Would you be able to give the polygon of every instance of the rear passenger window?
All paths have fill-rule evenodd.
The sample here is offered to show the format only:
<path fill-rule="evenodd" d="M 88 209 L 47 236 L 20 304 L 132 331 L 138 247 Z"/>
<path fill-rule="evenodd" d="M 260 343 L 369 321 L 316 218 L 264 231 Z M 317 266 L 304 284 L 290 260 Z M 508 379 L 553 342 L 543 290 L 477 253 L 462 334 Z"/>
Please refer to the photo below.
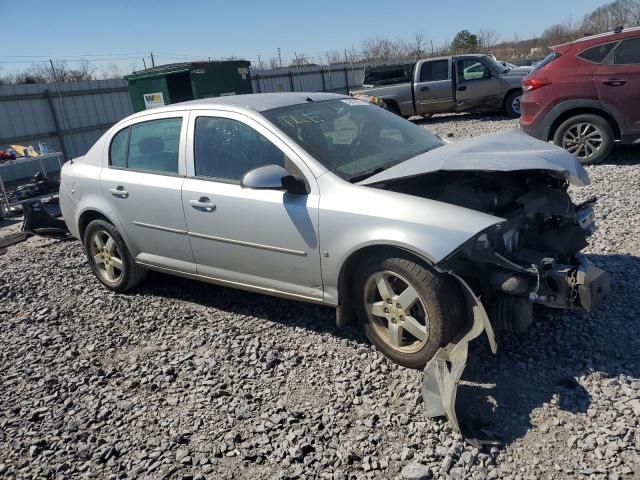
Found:
<path fill-rule="evenodd" d="M 178 173 L 178 158 L 180 134 L 182 123 L 182 118 L 169 118 L 138 123 L 119 132 L 113 137 L 110 148 L 110 166 L 154 172 Z"/>
<path fill-rule="evenodd" d="M 136 124 L 131 127 L 128 156 L 128 168 L 132 169 L 173 173 L 178 173 L 178 154 L 180 133 L 182 118 L 155 120 Z"/>
<path fill-rule="evenodd" d="M 449 77 L 449 60 L 438 60 L 436 61 L 431 61 L 424 63 L 421 68 L 420 75 L 420 81 L 425 82 L 447 80 Z"/>
<path fill-rule="evenodd" d="M 195 168 L 196 176 L 212 177 L 229 181 L 239 181 L 246 172 L 258 167 L 273 164 L 284 167 L 284 153 L 261 134 L 247 125 L 232 119 L 209 117 L 200 117 L 196 119 L 194 148 Z"/>
<path fill-rule="evenodd" d="M 623 41 L 614 52 L 614 64 L 640 64 L 640 38 L 634 38 Z"/>
<path fill-rule="evenodd" d="M 616 44 L 616 42 L 594 46 L 580 53 L 578 56 L 583 59 L 592 62 L 597 63 L 601 63 L 609 53 Z"/>

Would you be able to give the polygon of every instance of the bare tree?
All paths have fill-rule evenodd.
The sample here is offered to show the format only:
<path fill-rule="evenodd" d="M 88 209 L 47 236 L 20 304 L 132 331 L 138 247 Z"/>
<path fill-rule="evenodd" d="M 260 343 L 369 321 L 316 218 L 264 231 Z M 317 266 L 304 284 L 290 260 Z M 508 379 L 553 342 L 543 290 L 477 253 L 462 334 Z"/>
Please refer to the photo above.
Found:
<path fill-rule="evenodd" d="M 351 48 L 347 49 L 345 49 L 345 61 L 348 63 L 356 63 L 362 60 L 362 55 L 352 46 Z"/>
<path fill-rule="evenodd" d="M 115 63 L 110 63 L 107 65 L 102 67 L 100 71 L 100 77 L 104 79 L 118 79 L 123 78 L 123 74 L 121 73 L 120 66 Z"/>
<path fill-rule="evenodd" d="M 629 23 L 624 26 L 640 26 L 640 0 L 620 0 L 626 7 L 627 22 Z"/>
<path fill-rule="evenodd" d="M 418 59 L 426 56 L 427 54 L 426 47 L 427 43 L 423 34 L 419 32 L 414 32 L 408 41 L 400 40 L 397 41 L 398 50 L 400 50 L 400 55 L 404 58 L 409 58 Z"/>
<path fill-rule="evenodd" d="M 340 63 L 344 60 L 342 56 L 339 51 L 334 49 L 335 50 L 330 50 L 325 53 L 324 55 L 324 59 L 326 62 L 326 64 L 335 64 Z"/>
<path fill-rule="evenodd" d="M 595 34 L 613 30 L 616 26 L 625 26 L 623 27 L 638 26 L 640 23 L 640 0 L 616 0 L 608 4 L 599 7 L 584 17 L 582 24 L 582 28 L 585 33 Z"/>
<path fill-rule="evenodd" d="M 313 64 L 313 63 L 310 58 L 303 54 L 296 54 L 296 56 L 292 60 L 289 66 L 299 67 L 302 66 L 308 66 Z"/>
<path fill-rule="evenodd" d="M 495 29 L 488 28 L 484 28 L 479 30 L 477 34 L 479 46 L 482 51 L 490 51 L 498 42 L 500 37 Z"/>
<path fill-rule="evenodd" d="M 362 44 L 362 53 L 365 60 L 376 62 L 386 62 L 393 58 L 396 47 L 392 41 L 386 38 L 379 36 L 375 36 L 364 40 Z"/>

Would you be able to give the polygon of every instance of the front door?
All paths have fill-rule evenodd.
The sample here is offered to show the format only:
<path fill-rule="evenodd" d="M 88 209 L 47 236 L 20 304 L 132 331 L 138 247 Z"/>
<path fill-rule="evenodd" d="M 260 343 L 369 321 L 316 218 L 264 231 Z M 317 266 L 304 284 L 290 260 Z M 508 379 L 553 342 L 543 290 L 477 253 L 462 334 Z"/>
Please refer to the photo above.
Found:
<path fill-rule="evenodd" d="M 452 111 L 455 104 L 453 94 L 453 83 L 451 75 L 451 61 L 447 59 L 424 61 L 421 65 L 418 80 L 414 85 L 414 91 L 417 114 L 429 114 L 442 113 Z"/>
<path fill-rule="evenodd" d="M 318 216 L 319 194 L 314 178 L 303 163 L 295 164 L 289 160 L 294 154 L 285 144 L 259 123 L 240 114 L 211 112 L 194 114 L 190 120 L 189 137 L 193 143 L 188 149 L 188 177 L 184 182 L 182 196 L 189 236 L 197 264 L 198 274 L 237 286 L 290 294 L 321 301 L 323 293 L 321 276 L 318 237 Z M 310 193 L 306 195 L 293 195 L 281 190 L 255 190 L 241 187 L 240 180 L 248 170 L 270 164 L 279 165 L 303 175 L 309 184 Z"/>
<path fill-rule="evenodd" d="M 614 109 L 618 116 L 618 121 L 622 123 L 620 127 L 622 131 L 623 141 L 633 141 L 640 136 L 640 38 L 630 38 L 620 43 L 608 58 L 607 62 L 599 66 L 594 75 L 594 82 L 601 103 Z"/>
<path fill-rule="evenodd" d="M 187 272 L 195 273 L 195 265 L 186 230 L 186 224 L 182 205 L 181 190 L 185 172 L 183 151 L 179 148 L 186 141 L 186 122 L 181 112 L 169 114 L 154 115 L 148 120 L 136 120 L 121 130 L 113 137 L 108 150 L 108 164 L 102 170 L 99 183 L 110 207 L 123 227 L 129 249 L 136 260 L 141 262 Z"/>
<path fill-rule="evenodd" d="M 501 81 L 481 59 L 477 58 L 470 58 L 466 59 L 461 59 L 456 61 L 456 96 L 457 110 L 462 111 L 478 109 L 497 108 L 501 108 Z"/>

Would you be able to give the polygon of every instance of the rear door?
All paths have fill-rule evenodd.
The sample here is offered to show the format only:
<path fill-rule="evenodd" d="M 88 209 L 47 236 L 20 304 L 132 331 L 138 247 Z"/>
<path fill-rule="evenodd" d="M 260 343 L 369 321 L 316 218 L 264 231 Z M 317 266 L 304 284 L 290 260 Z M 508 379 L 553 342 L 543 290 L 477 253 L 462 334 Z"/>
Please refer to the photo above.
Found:
<path fill-rule="evenodd" d="M 474 57 L 472 58 L 464 58 L 456 60 L 456 105 L 458 111 L 488 108 L 502 108 L 501 87 L 501 79 L 483 62 L 481 58 Z"/>
<path fill-rule="evenodd" d="M 426 60 L 420 65 L 420 69 L 417 73 L 417 80 L 414 85 L 414 90 L 416 109 L 416 113 L 421 114 L 432 114 L 452 111 L 455 105 L 453 93 L 453 88 L 451 74 L 451 59 Z"/>
<path fill-rule="evenodd" d="M 135 119 L 116 133 L 107 147 L 108 164 L 102 170 L 100 178 L 101 189 L 111 208 L 124 228 L 132 255 L 140 262 L 195 274 L 195 265 L 187 232 L 181 197 L 181 190 L 185 173 L 184 146 L 186 142 L 187 115 L 181 111 L 146 116 L 141 119 Z"/>
<path fill-rule="evenodd" d="M 594 81 L 600 102 L 617 112 L 622 122 L 620 126 L 623 141 L 633 142 L 640 134 L 640 37 L 633 37 L 622 41 L 607 58 L 604 63 L 597 68 L 594 77 Z"/>

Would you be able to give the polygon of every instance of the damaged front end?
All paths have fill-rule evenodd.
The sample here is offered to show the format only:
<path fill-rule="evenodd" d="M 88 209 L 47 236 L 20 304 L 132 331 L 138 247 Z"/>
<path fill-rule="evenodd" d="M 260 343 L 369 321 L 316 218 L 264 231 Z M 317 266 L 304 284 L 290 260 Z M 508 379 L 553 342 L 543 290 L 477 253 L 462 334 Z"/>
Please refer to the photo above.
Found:
<path fill-rule="evenodd" d="M 455 412 L 455 402 L 457 386 L 466 364 L 469 342 L 485 331 L 495 354 L 496 347 L 493 330 L 525 331 L 533 322 L 534 304 L 561 309 L 580 308 L 591 312 L 606 300 L 610 290 L 608 274 L 580 255 L 595 227 L 594 211 L 595 197 L 575 206 L 568 193 L 569 178 L 559 174 L 537 171 L 497 172 L 453 172 L 441 172 L 385 183 L 385 188 L 465 207 L 500 217 L 503 221 L 477 234 L 436 265 L 442 273 L 454 276 L 462 287 L 469 307 L 470 317 L 466 331 L 440 350 L 426 365 L 422 390 L 427 412 L 431 416 L 446 415 L 455 429 L 461 431 Z"/>
<path fill-rule="evenodd" d="M 492 212 L 506 220 L 475 236 L 437 265 L 440 269 L 463 277 L 489 308 L 489 314 L 494 327 L 499 330 L 523 331 L 532 323 L 534 303 L 553 308 L 569 308 L 580 307 L 590 312 L 605 301 L 609 292 L 608 274 L 578 255 L 587 244 L 587 238 L 595 231 L 594 198 L 575 206 L 567 192 L 567 182 L 542 174 L 511 174 L 510 185 L 519 192 L 503 205 L 500 212 Z"/>

